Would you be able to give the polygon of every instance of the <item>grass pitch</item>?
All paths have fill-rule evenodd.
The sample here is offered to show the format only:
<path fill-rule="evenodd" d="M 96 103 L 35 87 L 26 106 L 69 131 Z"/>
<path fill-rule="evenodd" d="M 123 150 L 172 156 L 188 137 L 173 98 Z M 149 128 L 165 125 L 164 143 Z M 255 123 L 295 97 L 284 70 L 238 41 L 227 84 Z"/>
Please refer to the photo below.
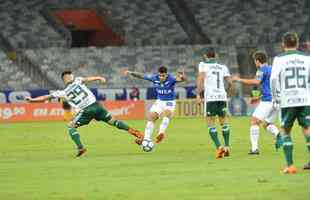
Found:
<path fill-rule="evenodd" d="M 230 200 L 251 199 L 288 199 L 301 200 L 310 198 L 310 171 L 301 170 L 302 166 L 306 161 L 310 161 L 310 155 L 307 151 L 304 139 L 296 125 L 293 133 L 295 165 L 300 169 L 296 175 L 280 175 L 280 170 L 285 164 L 283 151 L 275 152 L 272 137 L 262 130 L 260 136 L 260 144 L 261 156 L 251 156 L 247 155 L 249 148 L 249 118 L 231 118 L 231 157 L 219 160 L 215 159 L 214 150 L 203 119 L 173 119 L 167 131 L 167 137 L 162 144 L 155 146 L 154 152 L 146 153 L 133 143 L 133 138 L 123 132 L 102 123 L 95 123 L 79 129 L 82 140 L 89 151 L 81 158 L 74 158 L 75 148 L 68 135 L 64 122 L 0 124 L 0 200 L 42 199 L 61 200 L 91 200 L 95 199 L 106 200 L 194 200 L 217 199 Z M 128 121 L 129 124 L 142 130 L 146 121 Z"/>

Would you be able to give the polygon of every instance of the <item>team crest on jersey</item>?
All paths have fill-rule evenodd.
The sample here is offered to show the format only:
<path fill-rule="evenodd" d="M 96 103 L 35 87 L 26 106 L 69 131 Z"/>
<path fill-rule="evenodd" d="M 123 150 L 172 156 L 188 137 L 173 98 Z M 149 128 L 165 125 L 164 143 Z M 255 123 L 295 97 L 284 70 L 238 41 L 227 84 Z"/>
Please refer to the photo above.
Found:
<path fill-rule="evenodd" d="M 261 77 L 263 74 L 263 72 L 259 70 L 256 72 L 256 77 Z"/>

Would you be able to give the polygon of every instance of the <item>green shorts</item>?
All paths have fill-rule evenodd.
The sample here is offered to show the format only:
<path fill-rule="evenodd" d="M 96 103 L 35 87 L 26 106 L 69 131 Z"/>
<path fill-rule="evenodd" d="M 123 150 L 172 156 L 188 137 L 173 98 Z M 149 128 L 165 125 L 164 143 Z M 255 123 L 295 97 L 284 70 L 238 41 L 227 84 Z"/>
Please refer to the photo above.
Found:
<path fill-rule="evenodd" d="M 77 127 L 89 124 L 89 122 L 93 119 L 97 120 L 98 121 L 103 121 L 107 122 L 111 120 L 112 116 L 111 115 L 99 102 L 96 102 L 81 110 L 75 116 L 73 120 L 73 121 Z"/>
<path fill-rule="evenodd" d="M 226 105 L 226 101 L 215 101 L 211 102 L 207 102 L 206 109 L 207 116 L 214 116 L 225 117 L 226 115 L 227 106 Z"/>
<path fill-rule="evenodd" d="M 282 108 L 281 109 L 281 127 L 286 128 L 290 128 L 293 126 L 296 119 L 297 117 L 297 120 L 300 126 L 304 128 L 306 128 L 310 126 L 310 106 L 302 106 L 298 107 Z"/>

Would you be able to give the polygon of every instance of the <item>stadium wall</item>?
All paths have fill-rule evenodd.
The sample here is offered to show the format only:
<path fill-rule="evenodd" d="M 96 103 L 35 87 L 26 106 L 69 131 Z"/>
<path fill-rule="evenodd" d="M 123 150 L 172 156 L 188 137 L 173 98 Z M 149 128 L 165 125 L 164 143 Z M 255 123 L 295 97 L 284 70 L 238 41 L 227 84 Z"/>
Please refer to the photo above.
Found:
<path fill-rule="evenodd" d="M 44 121 L 67 121 L 71 119 L 69 118 L 61 103 L 50 103 L 12 103 L 0 104 L 0 123 L 17 122 Z M 145 119 L 150 107 L 151 107 L 155 100 L 137 100 L 135 101 L 101 101 L 104 107 L 108 109 L 112 116 L 118 119 L 126 120 Z M 203 117 L 205 108 L 203 103 L 198 104 L 194 99 L 181 99 L 177 100 L 175 114 L 174 112 L 174 117 L 178 118 L 199 117 Z M 256 105 L 251 105 L 249 98 L 234 97 L 229 99 L 227 112 L 231 115 L 236 116 L 242 116 L 251 114 Z M 77 112 L 73 108 L 70 112 Z M 75 114 L 72 114 L 71 117 Z"/>

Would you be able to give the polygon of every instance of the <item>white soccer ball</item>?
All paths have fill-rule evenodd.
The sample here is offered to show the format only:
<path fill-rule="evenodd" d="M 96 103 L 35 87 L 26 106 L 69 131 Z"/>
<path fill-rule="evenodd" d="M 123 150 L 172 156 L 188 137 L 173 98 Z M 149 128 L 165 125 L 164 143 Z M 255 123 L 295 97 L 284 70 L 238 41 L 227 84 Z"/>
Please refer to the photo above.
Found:
<path fill-rule="evenodd" d="M 150 140 L 145 139 L 145 140 L 142 141 L 142 147 L 143 151 L 148 152 L 152 151 L 152 150 L 154 147 L 154 145 L 152 141 Z"/>

